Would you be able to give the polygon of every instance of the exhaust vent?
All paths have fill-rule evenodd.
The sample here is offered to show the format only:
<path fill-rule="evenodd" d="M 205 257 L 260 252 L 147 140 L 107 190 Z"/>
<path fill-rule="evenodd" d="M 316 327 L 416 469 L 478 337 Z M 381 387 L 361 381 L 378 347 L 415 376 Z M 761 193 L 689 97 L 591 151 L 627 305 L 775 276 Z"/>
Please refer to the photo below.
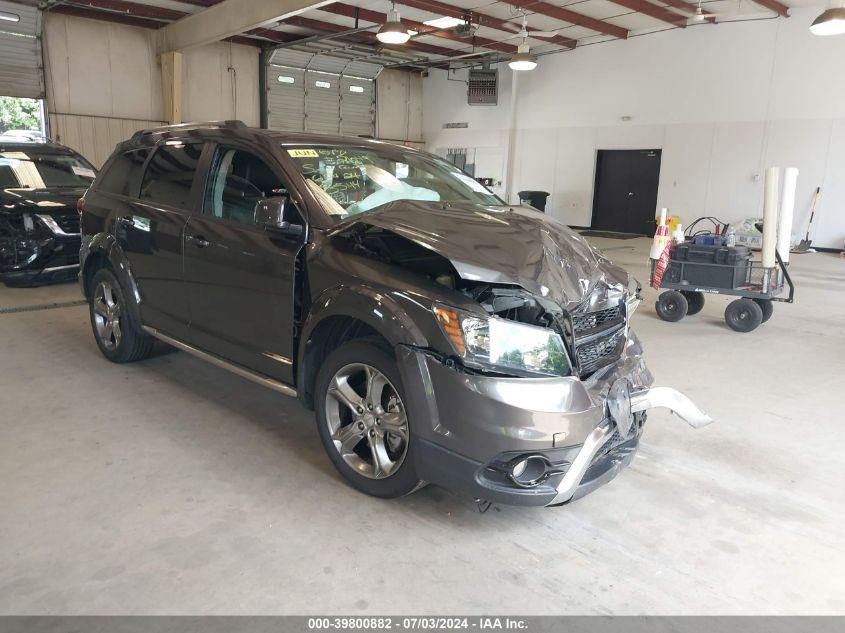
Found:
<path fill-rule="evenodd" d="M 498 89 L 498 71 L 489 69 L 470 69 L 468 78 L 467 101 L 469 105 L 497 105 Z"/>

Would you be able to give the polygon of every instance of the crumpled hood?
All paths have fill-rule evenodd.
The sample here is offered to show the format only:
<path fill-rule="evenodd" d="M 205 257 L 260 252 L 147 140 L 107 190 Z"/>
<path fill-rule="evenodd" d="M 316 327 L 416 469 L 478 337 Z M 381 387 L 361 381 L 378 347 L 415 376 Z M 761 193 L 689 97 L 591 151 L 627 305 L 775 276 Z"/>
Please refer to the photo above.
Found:
<path fill-rule="evenodd" d="M 570 309 L 589 298 L 592 304 L 608 298 L 620 299 L 628 283 L 628 273 L 608 260 L 569 227 L 529 207 L 517 206 L 485 206 L 469 204 L 449 204 L 412 201 L 396 201 L 372 212 L 353 217 L 338 229 L 343 230 L 360 222 L 389 230 L 449 259 L 461 277 L 468 280 L 519 285 L 536 296 L 550 299 L 559 306 Z"/>

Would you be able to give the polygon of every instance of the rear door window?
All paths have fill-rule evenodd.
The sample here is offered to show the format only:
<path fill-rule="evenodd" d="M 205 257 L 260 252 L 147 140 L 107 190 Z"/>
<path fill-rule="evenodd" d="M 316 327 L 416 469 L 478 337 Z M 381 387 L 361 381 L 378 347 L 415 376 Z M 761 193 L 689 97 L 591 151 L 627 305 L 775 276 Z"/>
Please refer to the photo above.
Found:
<path fill-rule="evenodd" d="M 185 210 L 191 210 L 191 190 L 203 148 L 203 143 L 170 143 L 169 144 L 158 147 L 147 165 L 141 187 L 140 198 L 155 203 Z"/>
<path fill-rule="evenodd" d="M 104 192 L 126 196 L 137 196 L 141 178 L 141 171 L 151 149 L 147 148 L 122 153 L 115 157 L 101 174 L 97 182 L 97 189 Z"/>

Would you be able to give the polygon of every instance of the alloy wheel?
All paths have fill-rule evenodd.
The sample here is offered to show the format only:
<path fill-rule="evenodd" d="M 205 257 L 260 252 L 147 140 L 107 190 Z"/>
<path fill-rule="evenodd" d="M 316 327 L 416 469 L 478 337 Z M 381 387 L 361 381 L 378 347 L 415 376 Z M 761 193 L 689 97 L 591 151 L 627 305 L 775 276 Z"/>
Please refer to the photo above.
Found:
<path fill-rule="evenodd" d="M 325 403 L 326 417 L 329 434 L 337 451 L 346 464 L 363 476 L 372 479 L 383 479 L 389 477 L 399 469 L 407 454 L 409 439 L 407 417 L 403 403 L 396 389 L 382 372 L 367 364 L 355 363 L 340 368 L 330 381 Z"/>
<path fill-rule="evenodd" d="M 106 281 L 101 281 L 96 287 L 93 297 L 93 304 L 94 318 L 97 334 L 103 346 L 108 350 L 114 350 L 119 346 L 122 338 L 121 320 L 122 312 L 121 307 L 117 299 L 117 293 L 111 284 Z"/>

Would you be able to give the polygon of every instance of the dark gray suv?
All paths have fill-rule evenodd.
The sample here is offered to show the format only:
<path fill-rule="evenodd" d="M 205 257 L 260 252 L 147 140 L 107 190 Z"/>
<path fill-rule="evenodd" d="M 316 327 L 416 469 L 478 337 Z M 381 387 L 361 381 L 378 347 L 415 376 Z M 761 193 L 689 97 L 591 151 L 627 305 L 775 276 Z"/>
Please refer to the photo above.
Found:
<path fill-rule="evenodd" d="M 82 201 L 81 281 L 98 347 L 110 361 L 125 362 L 145 358 L 156 338 L 299 400 L 316 411 L 320 437 L 333 464 L 356 489 L 380 497 L 400 497 L 429 481 L 488 501 L 526 505 L 563 505 L 608 481 L 634 457 L 649 407 L 669 407 L 696 427 L 711 420 L 678 391 L 654 387 L 628 320 L 639 302 L 637 282 L 562 224 L 530 208 L 508 205 L 466 174 L 434 155 L 378 141 L 251 129 L 236 121 L 146 129 L 118 147 Z"/>

